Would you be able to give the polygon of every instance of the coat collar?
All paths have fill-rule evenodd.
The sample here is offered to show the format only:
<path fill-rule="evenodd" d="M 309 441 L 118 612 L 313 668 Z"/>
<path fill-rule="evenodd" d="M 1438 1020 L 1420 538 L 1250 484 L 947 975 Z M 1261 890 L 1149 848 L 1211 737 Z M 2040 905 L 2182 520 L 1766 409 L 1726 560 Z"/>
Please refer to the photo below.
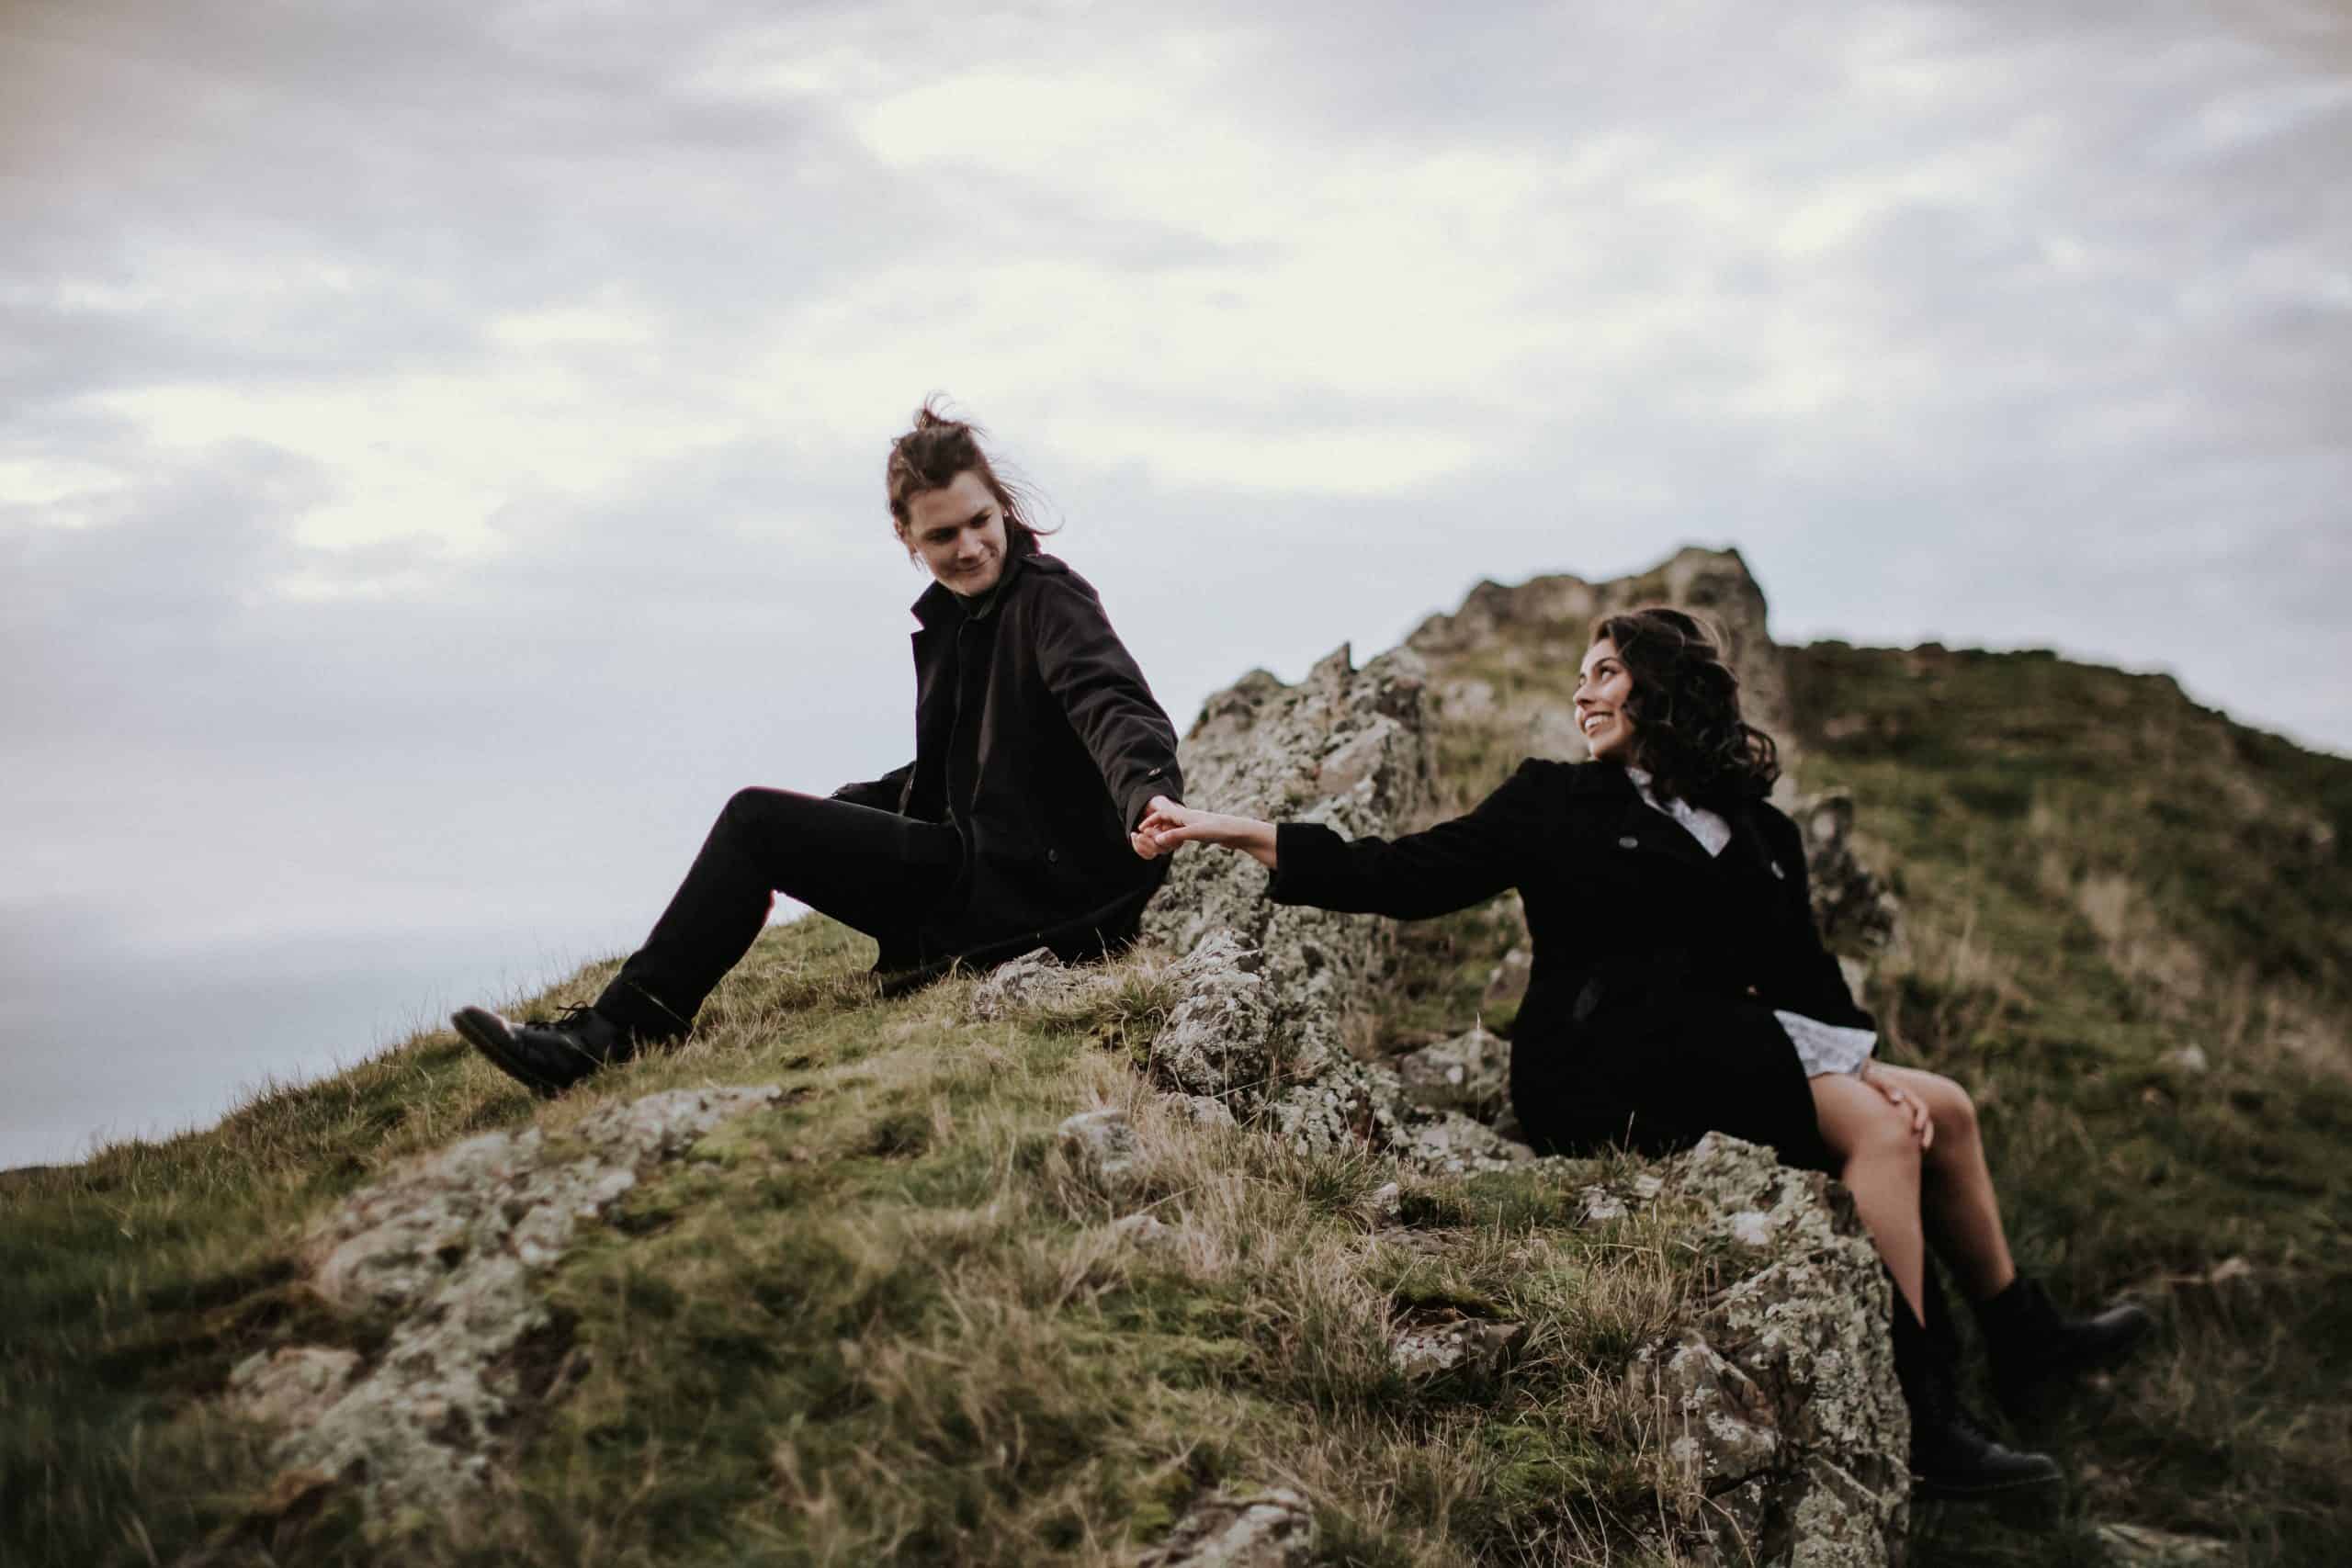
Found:
<path fill-rule="evenodd" d="M 935 581 L 910 604 L 910 611 L 925 631 L 934 630 L 943 625 L 952 626 L 961 625 L 964 615 L 953 592 Z M 1040 552 L 1033 537 L 1009 550 L 1004 567 L 993 592 L 992 607 L 1000 606 L 1018 576 Z"/>
<path fill-rule="evenodd" d="M 1761 871 L 1770 867 L 1773 858 L 1757 823 L 1755 810 L 1746 802 L 1735 802 L 1720 809 L 1734 832 L 1720 855 L 1712 855 L 1683 825 L 1643 799 L 1623 767 L 1611 762 L 1589 761 L 1570 768 L 1569 793 L 1617 807 L 1613 831 L 1620 840 L 1634 840 L 1637 847 L 1701 866 Z"/>

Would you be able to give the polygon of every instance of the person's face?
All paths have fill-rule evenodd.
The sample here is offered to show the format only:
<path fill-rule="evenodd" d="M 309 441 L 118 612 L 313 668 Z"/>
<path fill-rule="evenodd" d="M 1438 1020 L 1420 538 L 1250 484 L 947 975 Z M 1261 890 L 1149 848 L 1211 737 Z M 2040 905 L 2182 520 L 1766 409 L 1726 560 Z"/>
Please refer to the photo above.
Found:
<path fill-rule="evenodd" d="M 973 470 L 961 471 L 945 487 L 917 492 L 908 499 L 908 519 L 899 531 L 901 538 L 920 557 L 937 581 L 958 594 L 976 597 L 994 587 L 1001 574 L 1008 540 L 1001 506 Z"/>
<path fill-rule="evenodd" d="M 1633 719 L 1623 709 L 1632 694 L 1632 677 L 1611 639 L 1604 637 L 1593 644 L 1582 661 L 1574 699 L 1578 727 L 1586 738 L 1593 758 L 1624 760 L 1635 733 Z"/>

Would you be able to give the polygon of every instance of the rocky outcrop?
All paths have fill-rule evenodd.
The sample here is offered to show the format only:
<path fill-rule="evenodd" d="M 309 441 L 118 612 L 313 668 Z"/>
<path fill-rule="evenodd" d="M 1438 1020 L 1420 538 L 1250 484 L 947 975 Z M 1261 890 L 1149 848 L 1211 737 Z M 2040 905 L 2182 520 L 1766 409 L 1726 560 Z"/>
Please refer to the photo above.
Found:
<path fill-rule="evenodd" d="M 1681 1532 L 1729 1562 L 1755 1559 L 1815 1568 L 1871 1568 L 1898 1560 L 1907 1527 L 1909 1423 L 1893 1370 L 1887 1280 L 1847 1197 L 1823 1175 L 1781 1167 L 1770 1149 L 1711 1134 L 1694 1150 L 1666 1162 L 1661 1190 L 1694 1206 L 1701 1218 L 1694 1243 L 1723 1257 L 1723 1281 L 1677 1338 L 1643 1351 L 1629 1374 L 1655 1398 L 1670 1460 L 1688 1490 L 1705 1499 L 1681 1520 Z"/>
<path fill-rule="evenodd" d="M 1702 1557 L 1860 1567 L 1898 1558 L 1908 1509 L 1907 1420 L 1893 1374 L 1885 1280 L 1849 1204 L 1822 1176 L 1782 1169 L 1768 1150 L 1713 1136 L 1687 1156 L 1585 1190 L 1584 1223 L 1604 1224 L 1668 1200 L 1699 1214 L 1694 1244 L 1723 1259 L 1717 1285 L 1673 1337 L 1646 1350 L 1630 1371 L 1668 1431 L 1673 1550 Z M 1342 649 L 1292 687 L 1257 672 L 1211 701 L 1184 745 L 1189 794 L 1195 803 L 1261 818 L 1324 821 L 1344 834 L 1394 834 L 1416 824 L 1433 802 L 1428 763 L 1441 724 L 1465 723 L 1516 741 L 1507 751 L 1581 758 L 1557 672 L 1574 669 L 1595 615 L 1639 604 L 1668 600 L 1712 615 L 1724 628 L 1752 717 L 1786 735 L 1788 686 L 1764 626 L 1764 601 L 1736 554 L 1687 550 L 1645 578 L 1603 585 L 1552 577 L 1510 590 L 1484 584 L 1454 615 L 1432 617 L 1403 649 L 1356 671 Z M 1149 1053 L 1153 1075 L 1196 1104 L 1217 1103 L 1303 1149 L 1374 1148 L 1429 1173 L 1492 1170 L 1533 1157 L 1493 1125 L 1507 1117 L 1509 1044 L 1465 1018 L 1466 1032 L 1385 1060 L 1360 1061 L 1341 1046 L 1341 1021 L 1377 995 L 1391 961 L 1387 923 L 1267 904 L 1260 867 L 1244 856 L 1185 850 L 1148 919 L 1148 931 L 1180 954 L 1177 1003 Z M 1792 791 L 1825 924 L 1848 953 L 1876 953 L 1895 936 L 1894 902 L 1853 854 L 1850 802 L 1837 794 L 1800 801 Z M 1491 1376 L 1507 1364 L 1518 1326 L 1468 1320 L 1403 1325 L 1391 1347 L 1400 1374 L 1419 1379 L 1463 1369 Z M 1514 1003 L 1525 987 L 1524 944 L 1494 966 L 1487 998 Z M 1443 671 L 1431 702 L 1429 660 Z"/>
<path fill-rule="evenodd" d="M 1571 683 L 1597 617 L 1648 604 L 1668 603 L 1712 619 L 1724 632 L 1747 718 L 1786 744 L 1792 730 L 1789 682 L 1779 653 L 1767 633 L 1764 596 L 1736 551 L 1691 547 L 1636 577 L 1595 582 L 1566 575 L 1538 577 L 1513 587 L 1482 581 L 1453 614 L 1431 615 L 1412 633 L 1405 645 L 1433 665 L 1442 705 L 1449 720 L 1472 721 L 1515 736 L 1518 753 L 1581 761 L 1589 754 L 1558 687 L 1562 671 Z M 1541 675 L 1536 681 L 1496 680 L 1522 673 Z"/>
<path fill-rule="evenodd" d="M 1211 698 L 1182 745 L 1187 793 L 1193 802 L 1261 818 L 1316 821 L 1348 836 L 1394 833 L 1428 799 L 1430 784 L 1425 670 L 1419 658 L 1400 649 L 1357 670 L 1344 646 L 1317 664 L 1298 685 L 1286 686 L 1260 671 Z M 1251 953 L 1269 1019 L 1269 1044 L 1289 1061 L 1268 1061 L 1264 1080 L 1271 1086 L 1289 1065 L 1311 1074 L 1325 1056 L 1340 1055 L 1339 1021 L 1366 999 L 1366 988 L 1386 967 L 1390 941 L 1379 923 L 1324 911 L 1272 905 L 1262 897 L 1267 874 L 1252 859 L 1236 853 L 1182 852 L 1146 916 L 1145 931 L 1175 953 L 1190 954 L 1214 933 L 1224 932 Z"/>
<path fill-rule="evenodd" d="M 1853 840 L 1855 805 L 1850 794 L 1841 789 L 1799 797 L 1788 809 L 1804 834 L 1812 904 L 1826 943 L 1840 954 L 1866 958 L 1894 948 L 1900 941 L 1901 909 L 1895 897 L 1859 858 Z"/>
<path fill-rule="evenodd" d="M 357 1317 L 391 1317 L 390 1338 L 371 1366 L 349 1350 L 301 1346 L 253 1356 L 231 1372 L 230 1398 L 249 1415 L 287 1428 L 273 1452 L 278 1464 L 356 1484 L 373 1517 L 443 1508 L 481 1494 L 506 1431 L 555 1372 L 564 1331 L 535 1285 L 566 1252 L 575 1235 L 637 1185 L 647 1168 L 677 1156 L 720 1122 L 768 1106 L 782 1090 L 758 1088 L 662 1092 L 601 1110 L 554 1137 L 537 1125 L 466 1139 L 351 1195 L 311 1233 L 308 1248 L 311 1286 L 329 1303 Z"/>
<path fill-rule="evenodd" d="M 1406 1053 L 1395 1058 L 1395 1068 L 1407 1091 L 1419 1102 L 1434 1110 L 1460 1111 L 1490 1125 L 1508 1106 L 1510 1044 L 1476 1024 L 1461 1035 Z"/>

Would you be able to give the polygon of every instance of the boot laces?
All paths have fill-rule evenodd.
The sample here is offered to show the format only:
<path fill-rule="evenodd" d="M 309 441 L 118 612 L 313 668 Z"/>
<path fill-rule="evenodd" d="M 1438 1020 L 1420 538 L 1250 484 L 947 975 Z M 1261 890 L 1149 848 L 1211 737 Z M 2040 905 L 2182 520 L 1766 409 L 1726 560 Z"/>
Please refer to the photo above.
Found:
<path fill-rule="evenodd" d="M 558 1016 L 552 1019 L 534 1016 L 525 1021 L 530 1026 L 554 1029 L 560 1032 L 577 1032 L 585 1026 L 588 1016 L 594 1011 L 593 1004 L 569 1004 L 562 1007 Z"/>

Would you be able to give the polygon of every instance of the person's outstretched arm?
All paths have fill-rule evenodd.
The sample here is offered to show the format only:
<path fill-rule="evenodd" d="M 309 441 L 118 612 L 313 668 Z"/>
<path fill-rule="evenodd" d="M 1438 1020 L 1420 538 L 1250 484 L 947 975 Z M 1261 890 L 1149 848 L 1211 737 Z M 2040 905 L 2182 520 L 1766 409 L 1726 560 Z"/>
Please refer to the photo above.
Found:
<path fill-rule="evenodd" d="M 875 780 L 844 784 L 833 792 L 830 798 L 873 808 L 893 812 L 899 811 L 906 782 L 916 765 L 911 761 Z"/>
<path fill-rule="evenodd" d="M 1475 809 L 1462 817 L 1392 840 L 1369 836 L 1350 840 L 1317 823 L 1286 822 L 1279 825 L 1156 800 L 1141 833 L 1164 853 L 1189 840 L 1247 852 L 1273 873 L 1267 892 L 1274 901 L 1415 919 L 1447 913 L 1484 901 L 1517 883 L 1547 829 L 1547 783 L 1532 760 Z"/>
<path fill-rule="evenodd" d="M 1035 648 L 1039 672 L 1093 759 L 1131 836 L 1135 835 L 1155 795 L 1180 801 L 1183 793 L 1174 727 L 1151 694 L 1141 671 L 1115 634 L 1091 589 L 1069 576 L 1040 577 Z M 1142 840 L 1136 837 L 1137 853 L 1146 852 Z"/>

